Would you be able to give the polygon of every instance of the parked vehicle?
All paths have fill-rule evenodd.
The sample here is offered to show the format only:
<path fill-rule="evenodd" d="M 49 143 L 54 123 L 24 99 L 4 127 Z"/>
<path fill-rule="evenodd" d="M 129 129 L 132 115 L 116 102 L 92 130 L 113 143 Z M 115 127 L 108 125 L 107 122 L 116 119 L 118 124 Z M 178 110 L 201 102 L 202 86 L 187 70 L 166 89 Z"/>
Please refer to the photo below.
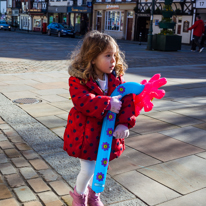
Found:
<path fill-rule="evenodd" d="M 0 29 L 3 30 L 7 30 L 11 31 L 11 26 L 6 23 L 6 21 L 0 21 Z"/>
<path fill-rule="evenodd" d="M 73 28 L 64 28 L 66 27 L 59 23 L 52 23 L 48 25 L 47 28 L 47 33 L 50 37 L 51 34 L 56 34 L 59 36 L 57 37 L 66 36 L 70 36 L 74 38 L 75 36 L 75 32 Z"/>

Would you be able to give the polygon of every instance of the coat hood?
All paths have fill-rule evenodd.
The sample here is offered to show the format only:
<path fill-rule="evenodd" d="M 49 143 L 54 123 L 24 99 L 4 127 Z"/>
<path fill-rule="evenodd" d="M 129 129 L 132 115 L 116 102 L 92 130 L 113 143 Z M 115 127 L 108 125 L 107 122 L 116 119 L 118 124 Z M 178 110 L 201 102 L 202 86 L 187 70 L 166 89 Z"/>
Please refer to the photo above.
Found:
<path fill-rule="evenodd" d="M 68 69 L 68 72 L 70 76 L 77 77 L 78 78 L 83 79 L 83 70 L 79 70 L 75 68 L 70 65 Z M 113 69 L 112 73 L 116 78 L 117 75 L 115 69 L 114 71 Z"/>
<path fill-rule="evenodd" d="M 75 68 L 70 65 L 68 69 L 68 72 L 70 76 L 76 77 L 82 79 L 83 79 L 83 71 L 79 70 Z"/>

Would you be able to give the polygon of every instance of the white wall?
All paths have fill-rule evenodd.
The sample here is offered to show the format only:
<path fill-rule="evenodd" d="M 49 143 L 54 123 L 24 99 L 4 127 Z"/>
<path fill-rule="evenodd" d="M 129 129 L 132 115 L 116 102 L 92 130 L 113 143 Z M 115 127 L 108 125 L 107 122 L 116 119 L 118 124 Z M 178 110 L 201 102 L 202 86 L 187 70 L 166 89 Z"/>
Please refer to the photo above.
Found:
<path fill-rule="evenodd" d="M 182 43 L 184 43 L 189 44 L 190 42 L 191 30 L 187 32 L 183 32 L 183 26 L 185 21 L 188 21 L 189 23 L 189 27 L 193 26 L 192 25 L 192 16 L 178 16 L 176 18 L 176 25 L 175 32 L 177 35 L 178 25 L 181 25 L 181 32 L 182 33 L 178 34 L 182 36 Z M 178 20 L 179 17 L 183 20 L 180 22 Z"/>
<path fill-rule="evenodd" d="M 160 30 L 159 26 L 155 26 L 155 20 L 159 20 L 159 23 L 161 21 L 162 17 L 162 15 L 154 15 L 153 18 L 153 34 L 157 34 L 160 33 L 161 30 Z"/>
<path fill-rule="evenodd" d="M 56 3 L 56 0 L 52 1 L 49 1 L 49 6 L 67 6 L 69 1 L 71 0 L 64 1 L 60 0 L 62 1 L 57 1 Z"/>
<path fill-rule="evenodd" d="M 1 11 L 0 12 L 0 13 L 5 14 L 6 10 L 6 1 L 0 1 L 1 6 L 0 4 Z"/>
<path fill-rule="evenodd" d="M 123 31 L 118 31 L 104 30 L 104 34 L 105 33 L 111 36 L 116 39 L 124 39 L 124 36 Z"/>
<path fill-rule="evenodd" d="M 183 27 L 184 21 L 188 21 L 189 23 L 189 27 L 191 27 L 192 23 L 192 16 L 174 16 L 176 17 L 176 21 L 175 34 L 177 34 L 178 29 L 178 25 L 181 25 L 181 33 L 177 35 L 181 35 L 182 37 L 182 43 L 184 43 L 189 44 L 190 42 L 191 31 L 185 32 L 183 32 Z M 161 30 L 160 30 L 159 26 L 155 26 L 155 20 L 157 20 L 161 21 L 162 17 L 161 15 L 154 15 L 153 20 L 153 34 L 157 34 L 160 33 Z M 179 22 L 179 18 L 181 18 L 181 22 Z"/>

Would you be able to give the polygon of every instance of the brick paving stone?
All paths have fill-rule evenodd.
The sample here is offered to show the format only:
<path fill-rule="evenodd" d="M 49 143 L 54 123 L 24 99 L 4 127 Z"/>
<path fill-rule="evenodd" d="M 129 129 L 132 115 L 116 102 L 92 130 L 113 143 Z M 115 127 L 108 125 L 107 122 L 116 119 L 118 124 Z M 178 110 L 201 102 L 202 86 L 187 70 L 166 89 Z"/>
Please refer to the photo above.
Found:
<path fill-rule="evenodd" d="M 49 188 L 51 187 L 48 187 L 46 183 L 40 178 L 38 178 L 29 180 L 28 181 L 29 184 L 35 192 L 44 192 L 52 189 Z"/>
<path fill-rule="evenodd" d="M 15 130 L 11 129 L 6 130 L 4 131 L 7 136 L 9 137 L 18 136 L 18 134 Z"/>
<path fill-rule="evenodd" d="M 21 157 L 21 154 L 17 151 L 19 150 L 13 149 L 9 149 L 5 150 L 6 155 L 10 158 L 16 158 Z"/>
<path fill-rule="evenodd" d="M 73 198 L 69 195 L 65 195 L 67 196 L 62 196 L 62 200 L 64 201 L 67 206 L 72 206 L 72 202 Z"/>
<path fill-rule="evenodd" d="M 0 133 L 0 141 L 4 141 L 8 140 L 6 136 L 4 134 Z"/>
<path fill-rule="evenodd" d="M 3 149 L 9 149 L 15 147 L 8 141 L 0 141 L 0 147 Z"/>
<path fill-rule="evenodd" d="M 9 162 L 8 161 L 8 160 L 6 156 L 4 155 L 6 154 L 0 154 L 0 164 L 3 163 Z"/>
<path fill-rule="evenodd" d="M 9 199 L 3 200 L 0 201 L 0 206 L 19 206 L 19 205 L 15 199 L 13 198 Z"/>
<path fill-rule="evenodd" d="M 0 119 L 0 124 L 5 124 L 5 123 L 2 119 L 1 117 Z"/>
<path fill-rule="evenodd" d="M 36 170 L 42 170 L 50 168 L 48 166 L 43 160 L 39 159 L 33 159 L 35 160 L 31 160 L 29 161 Z"/>
<path fill-rule="evenodd" d="M 9 137 L 8 135 L 9 140 L 14 143 L 16 143 L 23 142 L 22 138 L 19 136 L 15 136 Z"/>
<path fill-rule="evenodd" d="M 60 196 L 69 194 L 70 191 L 73 191 L 73 189 L 67 185 L 67 184 L 62 181 L 56 181 L 48 183 L 50 184 L 50 185 L 59 196 L 60 194 Z"/>
<path fill-rule="evenodd" d="M 40 202 L 36 201 L 31 201 L 33 202 L 24 203 L 24 206 L 42 206 L 42 204 Z"/>
<path fill-rule="evenodd" d="M 62 206 L 63 204 L 53 192 L 49 191 L 50 192 L 39 193 L 38 195 L 40 199 L 41 199 L 46 206 Z"/>
<path fill-rule="evenodd" d="M 5 199 L 12 197 L 12 194 L 11 193 L 6 186 L 7 185 L 0 185 L 0 200 Z"/>
<path fill-rule="evenodd" d="M 7 130 L 11 130 L 12 128 L 7 124 L 0 124 L 0 129 L 4 130 L 4 132 Z"/>
<path fill-rule="evenodd" d="M 0 164 L 0 169 L 3 175 L 7 175 L 17 173 L 16 169 L 10 164 L 12 163 L 6 163 L 4 164 Z"/>
<path fill-rule="evenodd" d="M 40 170 L 38 171 L 42 176 L 45 180 L 49 182 L 49 181 L 53 181 L 57 180 L 58 176 L 58 175 L 53 172 L 52 169 L 48 169 L 46 170 Z"/>
<path fill-rule="evenodd" d="M 30 159 L 28 160 L 38 158 L 37 152 L 36 154 L 33 150 L 25 150 L 27 151 L 22 151 L 22 153 L 26 159 Z"/>
<path fill-rule="evenodd" d="M 30 188 L 26 186 L 21 186 L 23 187 L 15 188 L 14 191 L 18 198 L 21 202 L 26 202 L 30 201 L 37 200 L 34 194 L 30 189 Z"/>
<path fill-rule="evenodd" d="M 27 150 L 31 150 L 31 146 L 30 148 L 26 143 L 17 143 L 15 144 L 18 149 L 22 151 Z"/>
<path fill-rule="evenodd" d="M 0 176 L 0 184 L 4 182 L 3 181 L 1 175 Z"/>
<path fill-rule="evenodd" d="M 12 158 L 11 160 L 15 165 L 17 167 L 23 167 L 30 166 L 30 164 L 22 157 L 18 158 Z"/>
<path fill-rule="evenodd" d="M 38 177 L 37 173 L 32 169 L 34 168 L 27 167 L 25 168 L 20 168 L 20 171 L 22 175 L 23 175 L 25 179 L 30 179 Z"/>
<path fill-rule="evenodd" d="M 201 129 L 206 130 L 206 123 L 201 124 L 193 125 L 193 126 L 198 128 Z"/>
<path fill-rule="evenodd" d="M 8 183 L 10 186 L 10 187 L 14 188 L 22 186 L 26 185 L 25 184 L 22 178 L 19 174 L 13 174 L 11 175 L 7 175 L 6 178 L 8 182 Z"/>

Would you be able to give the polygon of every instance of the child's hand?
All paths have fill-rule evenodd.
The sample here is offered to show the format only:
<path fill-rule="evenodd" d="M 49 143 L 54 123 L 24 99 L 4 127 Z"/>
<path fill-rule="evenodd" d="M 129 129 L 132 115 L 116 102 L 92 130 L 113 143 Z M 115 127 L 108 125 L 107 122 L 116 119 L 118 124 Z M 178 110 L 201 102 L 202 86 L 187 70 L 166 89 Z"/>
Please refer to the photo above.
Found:
<path fill-rule="evenodd" d="M 116 125 L 118 126 L 116 127 L 114 132 L 113 135 L 115 138 L 127 138 L 129 135 L 129 131 L 128 127 L 122 124 L 118 124 L 120 125 Z"/>
<path fill-rule="evenodd" d="M 122 103 L 119 99 L 123 96 L 119 95 L 117 96 L 111 97 L 110 104 L 111 104 L 111 108 L 110 111 L 111 111 L 118 114 L 121 108 L 122 104 Z"/>

